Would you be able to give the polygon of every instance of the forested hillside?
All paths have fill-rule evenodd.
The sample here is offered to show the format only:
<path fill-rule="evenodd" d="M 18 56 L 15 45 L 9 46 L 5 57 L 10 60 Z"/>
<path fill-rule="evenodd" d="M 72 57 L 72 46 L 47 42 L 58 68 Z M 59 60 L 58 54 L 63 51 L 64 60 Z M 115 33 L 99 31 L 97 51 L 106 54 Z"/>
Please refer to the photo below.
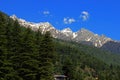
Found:
<path fill-rule="evenodd" d="M 104 62 L 109 65 L 112 65 L 110 64 L 115 65 L 120 65 L 120 55 L 118 54 L 112 53 L 108 51 L 106 51 L 102 49 L 92 46 L 86 45 L 79 43 L 73 42 L 69 42 L 61 40 L 56 40 L 53 42 L 56 42 L 56 45 L 59 44 L 59 46 L 62 45 L 64 45 L 64 47 L 69 46 L 72 48 L 76 49 L 77 50 L 79 51 L 77 52 L 82 52 L 86 54 L 90 55 Z M 72 49 L 69 49 L 69 53 L 70 51 Z"/>
<path fill-rule="evenodd" d="M 32 31 L 29 27 L 25 28 L 19 25 L 17 21 L 14 21 L 11 19 L 5 14 L 1 12 L 0 13 L 0 80 L 54 80 L 53 76 L 56 74 L 63 74 L 67 76 L 69 80 L 97 80 L 95 79 L 102 80 L 118 80 L 120 79 L 120 75 L 119 56 L 113 55 L 109 53 L 102 51 L 99 49 L 92 47 L 79 44 L 70 42 L 67 42 L 55 39 L 52 38 L 49 32 L 44 33 L 46 34 L 41 34 L 41 31 L 39 30 L 36 32 Z M 113 59 L 115 59 L 115 64 Z"/>
<path fill-rule="evenodd" d="M 34 32 L 29 28 L 26 29 L 19 25 L 17 21 L 14 21 L 7 16 L 1 12 L 0 13 L 0 80 L 53 80 L 53 63 L 55 55 L 54 50 L 52 39 L 49 32 L 45 32 L 47 33 L 43 35 L 42 36 L 39 29 L 37 33 Z"/>
<path fill-rule="evenodd" d="M 58 70 L 57 73 L 61 72 L 61 73 L 65 74 L 71 78 L 69 79 L 76 80 L 96 80 L 96 78 L 99 78 L 99 80 L 118 80 L 120 79 L 119 75 L 120 77 L 120 73 L 119 69 L 120 67 L 119 65 L 120 65 L 119 59 L 120 61 L 120 57 L 119 55 L 115 55 L 115 54 L 100 50 L 99 48 L 91 47 L 93 46 L 88 46 L 72 42 L 68 42 L 59 40 L 55 40 L 56 48 L 56 52 L 57 52 L 59 56 L 57 57 L 60 57 L 56 59 L 58 59 L 57 68 L 56 70 Z"/>

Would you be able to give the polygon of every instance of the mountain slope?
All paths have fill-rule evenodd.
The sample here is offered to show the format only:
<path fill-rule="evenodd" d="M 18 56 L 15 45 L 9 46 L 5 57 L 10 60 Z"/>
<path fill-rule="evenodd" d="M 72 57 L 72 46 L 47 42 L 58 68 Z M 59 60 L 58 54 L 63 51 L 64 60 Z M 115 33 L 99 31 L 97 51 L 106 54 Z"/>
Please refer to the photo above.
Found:
<path fill-rule="evenodd" d="M 118 54 L 114 54 L 110 52 L 103 50 L 102 49 L 91 46 L 86 45 L 82 44 L 78 43 L 80 44 L 73 42 L 68 42 L 59 40 L 55 43 L 63 44 L 64 45 L 65 43 L 66 46 L 70 46 L 79 51 L 85 53 L 94 57 L 104 62 L 106 62 L 104 63 L 111 65 L 109 64 L 120 65 L 120 55 Z"/>
<path fill-rule="evenodd" d="M 111 52 L 120 54 L 120 42 L 114 41 L 110 41 L 106 42 L 102 47 L 101 45 L 101 49 L 103 49 Z"/>

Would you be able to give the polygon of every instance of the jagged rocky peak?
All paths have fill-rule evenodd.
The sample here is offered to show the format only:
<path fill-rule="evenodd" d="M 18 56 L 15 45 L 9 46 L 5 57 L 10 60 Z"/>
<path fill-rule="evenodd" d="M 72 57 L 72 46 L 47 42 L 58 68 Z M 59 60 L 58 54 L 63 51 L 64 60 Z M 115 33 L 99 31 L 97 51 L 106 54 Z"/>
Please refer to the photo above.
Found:
<path fill-rule="evenodd" d="M 95 46 L 96 47 L 100 47 L 106 43 L 107 42 L 113 40 L 103 35 L 101 36 L 97 34 L 95 34 L 92 32 L 84 28 L 81 28 L 81 30 L 77 32 L 78 36 L 74 39 L 78 42 L 81 41 L 85 43 L 86 44 L 90 44 L 91 46 L 91 44 Z"/>
<path fill-rule="evenodd" d="M 48 22 L 42 22 L 38 24 L 36 24 L 40 26 L 40 28 L 47 28 L 56 29 Z"/>
<path fill-rule="evenodd" d="M 94 34 L 94 33 L 84 28 L 82 28 L 77 32 L 84 33 L 89 33 Z"/>
<path fill-rule="evenodd" d="M 84 28 L 81 28 L 80 31 L 90 31 Z"/>
<path fill-rule="evenodd" d="M 73 33 L 71 29 L 70 28 L 66 28 L 60 31 L 64 33 L 66 32 L 69 33 Z"/>
<path fill-rule="evenodd" d="M 39 25 L 39 27 L 42 31 L 42 33 L 46 33 L 44 32 L 49 31 L 52 33 L 56 32 L 56 29 L 48 22 L 41 22 Z"/>
<path fill-rule="evenodd" d="M 17 18 L 17 16 L 15 14 L 9 17 L 12 18 L 14 20 L 18 19 Z"/>
<path fill-rule="evenodd" d="M 19 24 L 25 27 L 29 27 L 33 30 L 35 31 L 40 28 L 42 31 L 43 32 L 49 31 L 53 29 L 56 29 L 48 22 L 41 22 L 39 23 L 29 22 L 23 19 L 19 18 L 14 15 L 10 16 L 10 18 L 12 18 L 14 20 L 18 20 Z"/>
<path fill-rule="evenodd" d="M 70 38 L 71 39 L 73 35 L 73 33 L 71 29 L 70 28 L 66 28 L 64 29 L 59 32 L 66 36 Z"/>

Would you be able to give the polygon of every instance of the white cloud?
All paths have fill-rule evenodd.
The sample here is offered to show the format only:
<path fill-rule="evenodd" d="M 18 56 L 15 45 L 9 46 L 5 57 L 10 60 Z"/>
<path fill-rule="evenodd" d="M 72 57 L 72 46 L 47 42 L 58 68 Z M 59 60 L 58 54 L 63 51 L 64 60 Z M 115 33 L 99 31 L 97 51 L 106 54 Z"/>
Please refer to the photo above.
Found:
<path fill-rule="evenodd" d="M 49 15 L 51 13 L 48 11 L 43 11 L 44 16 L 45 15 Z"/>
<path fill-rule="evenodd" d="M 81 11 L 80 19 L 81 17 L 83 21 L 89 20 L 88 19 L 89 17 L 89 13 L 87 11 L 83 11 L 82 13 Z"/>
<path fill-rule="evenodd" d="M 75 22 L 75 19 L 71 18 L 70 20 L 69 18 L 69 22 L 71 25 L 71 23 Z"/>
<path fill-rule="evenodd" d="M 67 18 L 69 17 L 63 19 L 64 24 L 71 24 L 75 22 L 76 20 L 73 18 Z"/>
<path fill-rule="evenodd" d="M 68 24 L 67 18 L 64 18 L 63 21 L 65 24 Z"/>

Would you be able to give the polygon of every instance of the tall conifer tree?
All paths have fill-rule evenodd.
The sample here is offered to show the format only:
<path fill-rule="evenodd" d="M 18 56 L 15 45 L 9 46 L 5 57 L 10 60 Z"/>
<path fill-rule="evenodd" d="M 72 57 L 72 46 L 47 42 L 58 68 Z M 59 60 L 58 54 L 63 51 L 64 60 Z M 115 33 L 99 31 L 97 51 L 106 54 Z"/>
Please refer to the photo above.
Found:
<path fill-rule="evenodd" d="M 9 55 L 7 54 L 9 54 L 7 45 L 8 41 L 8 37 L 7 39 L 8 35 L 7 34 L 10 29 L 8 31 L 8 28 L 12 26 L 10 26 L 11 23 L 10 22 L 11 18 L 10 20 L 9 17 L 4 14 L 0 12 L 0 80 L 8 80 L 12 79 L 13 80 L 17 80 L 15 79 L 21 80 L 21 79 L 17 74 L 17 73 L 14 69 L 12 65 L 13 65 L 11 61 L 10 60 L 9 58 L 8 60 Z M 11 36 L 10 34 L 9 36 Z"/>
<path fill-rule="evenodd" d="M 24 33 L 23 36 L 24 36 L 22 40 L 21 50 L 20 57 L 20 62 L 21 66 L 19 70 L 18 69 L 19 74 L 22 78 L 26 80 L 31 80 L 29 79 L 34 80 L 36 80 L 36 70 L 38 67 L 37 63 L 39 62 L 34 58 L 36 57 L 35 52 L 36 54 L 35 50 L 36 52 L 35 48 L 34 37 L 34 35 L 31 29 L 29 28 L 27 28 Z"/>
<path fill-rule="evenodd" d="M 40 56 L 40 72 L 41 70 L 40 75 L 40 80 L 53 80 L 53 60 L 55 55 L 54 51 L 54 47 L 51 36 L 49 32 L 46 32 L 42 40 L 41 45 L 41 51 L 40 49 L 41 53 L 39 54 Z"/>

